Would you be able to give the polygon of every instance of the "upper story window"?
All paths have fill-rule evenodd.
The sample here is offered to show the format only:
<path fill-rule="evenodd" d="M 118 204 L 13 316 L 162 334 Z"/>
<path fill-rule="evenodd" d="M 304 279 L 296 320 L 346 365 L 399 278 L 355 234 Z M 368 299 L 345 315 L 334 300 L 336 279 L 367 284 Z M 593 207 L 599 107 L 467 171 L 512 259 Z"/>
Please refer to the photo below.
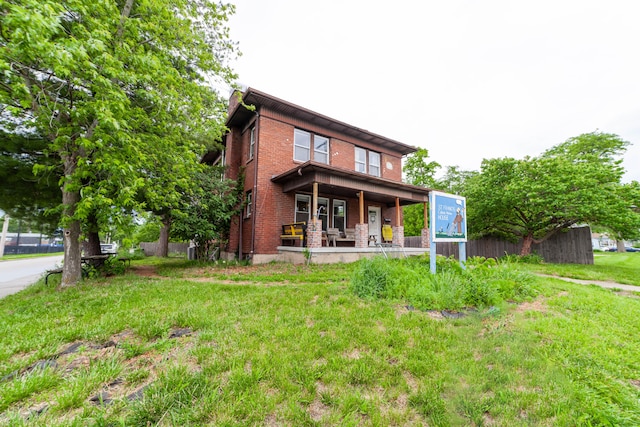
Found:
<path fill-rule="evenodd" d="M 329 139 L 325 137 L 307 132 L 299 129 L 295 129 L 294 134 L 294 160 L 304 162 L 310 160 L 322 163 L 329 163 Z M 313 159 L 311 156 L 313 152 Z"/>
<path fill-rule="evenodd" d="M 254 155 L 255 145 L 255 126 L 250 129 L 250 136 L 249 149 L 248 160 L 249 160 L 253 159 Z"/>
<path fill-rule="evenodd" d="M 253 202 L 252 191 L 248 191 L 246 192 L 245 201 L 245 217 L 250 217 L 252 213 L 253 207 Z"/>
<path fill-rule="evenodd" d="M 355 171 L 363 173 L 367 173 L 374 176 L 381 176 L 381 157 L 379 152 L 370 151 L 360 147 L 355 147 Z"/>

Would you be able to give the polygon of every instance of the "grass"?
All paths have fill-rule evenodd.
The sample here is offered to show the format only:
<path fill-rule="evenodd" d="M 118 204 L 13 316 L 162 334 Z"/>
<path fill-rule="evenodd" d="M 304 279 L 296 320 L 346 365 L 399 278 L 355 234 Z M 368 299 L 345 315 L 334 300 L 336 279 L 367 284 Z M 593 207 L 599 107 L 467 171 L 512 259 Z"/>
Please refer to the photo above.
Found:
<path fill-rule="evenodd" d="M 627 252 L 623 253 L 595 252 L 594 255 L 594 265 L 562 264 L 545 264 L 529 265 L 528 268 L 532 271 L 542 273 L 587 280 L 610 281 L 625 284 L 640 286 L 640 253 Z"/>
<path fill-rule="evenodd" d="M 9 255 L 5 255 L 1 257 L 0 256 L 0 261 L 3 261 L 19 259 L 32 258 L 41 257 L 58 256 L 63 255 L 63 252 L 59 252 L 55 253 L 51 253 L 31 254 L 25 254 Z"/>
<path fill-rule="evenodd" d="M 533 278 L 536 297 L 480 309 L 460 319 L 443 318 L 438 312 L 407 308 L 407 300 L 395 298 L 360 299 L 350 289 L 358 264 L 294 266 L 286 263 L 251 266 L 231 264 L 208 265 L 173 259 L 166 261 L 150 260 L 156 274 L 143 277 L 134 274 L 89 280 L 74 288 L 60 290 L 40 283 L 0 301 L 0 379 L 0 425 L 205 425 L 228 426 L 264 425 L 353 426 L 513 426 L 640 425 L 640 300 L 591 286 L 577 285 L 554 279 Z M 139 269 L 148 261 L 133 261 Z"/>

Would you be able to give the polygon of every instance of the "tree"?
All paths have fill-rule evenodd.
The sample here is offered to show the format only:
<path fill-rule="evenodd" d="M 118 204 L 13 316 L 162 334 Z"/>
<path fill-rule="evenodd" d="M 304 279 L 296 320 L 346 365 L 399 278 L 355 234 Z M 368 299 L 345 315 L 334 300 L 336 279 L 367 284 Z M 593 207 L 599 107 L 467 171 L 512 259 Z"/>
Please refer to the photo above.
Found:
<path fill-rule="evenodd" d="M 403 167 L 403 171 L 405 174 L 405 181 L 413 185 L 430 188 L 433 188 L 435 184 L 435 180 L 434 176 L 436 172 L 440 167 L 440 164 L 434 161 L 428 161 L 429 154 L 427 149 L 421 148 L 415 152 L 408 156 Z"/>
<path fill-rule="evenodd" d="M 442 177 L 437 179 L 435 183 L 434 188 L 450 194 L 464 195 L 466 185 L 467 181 L 478 173 L 477 171 L 468 171 L 462 170 L 457 166 L 447 166 L 446 172 Z"/>
<path fill-rule="evenodd" d="M 206 167 L 206 169 L 199 173 L 194 181 L 198 183 L 198 191 L 194 191 L 188 199 L 188 206 L 182 211 L 174 212 L 173 235 L 185 240 L 191 240 L 195 243 L 197 259 L 204 260 L 209 259 L 215 247 L 219 247 L 227 241 L 232 218 L 240 213 L 242 208 L 242 185 L 234 181 L 226 179 L 221 179 L 221 170 L 217 167 Z"/>
<path fill-rule="evenodd" d="M 441 167 L 436 161 L 429 161 L 428 149 L 420 148 L 415 152 L 408 156 L 403 167 L 403 171 L 405 175 L 405 181 L 413 185 L 430 188 L 434 187 L 436 182 L 434 176 L 437 170 Z M 406 236 L 417 236 L 421 235 L 421 230 L 425 228 L 424 221 L 424 205 L 420 204 L 415 204 L 403 207 L 403 216 L 404 232 Z"/>
<path fill-rule="evenodd" d="M 620 156 L 625 152 L 628 142 L 612 134 L 594 132 L 574 137 L 548 150 L 538 157 L 527 157 L 521 160 L 507 158 L 484 160 L 479 174 L 468 179 L 466 191 L 470 234 L 476 237 L 492 235 L 514 240 L 523 239 L 521 255 L 529 254 L 533 243 L 539 243 L 574 225 L 584 223 L 606 223 L 619 205 L 618 191 L 623 173 Z"/>
<path fill-rule="evenodd" d="M 110 217 L 141 205 L 136 195 L 149 183 L 147 176 L 152 171 L 156 155 L 176 159 L 188 159 L 195 164 L 204 148 L 203 141 L 216 141 L 223 131 L 224 101 L 209 84 L 214 79 L 230 84 L 236 77 L 225 62 L 235 53 L 235 47 L 229 40 L 225 23 L 234 7 L 205 0 L 161 0 L 149 2 L 107 0 L 97 3 L 91 0 L 5 0 L 0 5 L 2 20 L 0 31 L 0 103 L 15 122 L 32 129 L 46 141 L 44 152 L 57 161 L 55 165 L 38 163 L 34 169 L 41 174 L 60 169 L 62 196 L 61 208 L 65 250 L 62 285 L 71 285 L 80 280 L 80 243 L 82 222 L 93 212 L 110 209 Z M 171 199 L 173 186 L 152 194 L 154 200 Z M 173 175 L 176 181 L 184 180 L 183 169 L 163 169 L 162 173 Z"/>
<path fill-rule="evenodd" d="M 612 204 L 605 217 L 600 219 L 598 223 L 617 241 L 617 252 L 625 252 L 624 240 L 640 239 L 640 212 L 637 208 L 640 204 L 640 184 L 636 180 L 626 184 L 621 184 L 614 189 L 616 196 L 612 199 Z"/>
<path fill-rule="evenodd" d="M 55 160 L 48 157 L 44 152 L 46 148 L 46 141 L 41 137 L 22 128 L 4 122 L 0 118 L 0 183 L 0 209 L 10 214 L 12 218 L 34 223 L 36 229 L 51 232 L 56 229 L 60 215 L 54 209 L 59 205 L 61 196 L 60 189 L 58 184 L 61 174 L 59 170 L 38 176 L 33 175 L 33 167 L 37 164 L 54 164 Z"/>

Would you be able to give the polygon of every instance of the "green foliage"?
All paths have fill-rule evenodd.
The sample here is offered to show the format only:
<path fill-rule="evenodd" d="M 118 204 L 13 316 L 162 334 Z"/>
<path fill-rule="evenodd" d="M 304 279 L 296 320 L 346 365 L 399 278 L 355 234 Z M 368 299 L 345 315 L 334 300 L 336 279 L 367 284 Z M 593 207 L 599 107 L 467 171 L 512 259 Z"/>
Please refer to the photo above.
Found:
<path fill-rule="evenodd" d="M 428 150 L 420 147 L 417 151 L 407 156 L 403 169 L 406 176 L 407 182 L 413 185 L 431 188 L 433 187 L 435 182 L 434 175 L 440 165 L 434 161 L 428 162 Z"/>
<path fill-rule="evenodd" d="M 434 188 L 438 189 L 450 194 L 457 194 L 461 195 L 464 194 L 468 180 L 477 175 L 479 173 L 475 171 L 467 171 L 461 170 L 456 166 L 447 166 L 446 172 L 441 178 L 437 179 Z"/>
<path fill-rule="evenodd" d="M 138 244 L 141 242 L 154 242 L 158 240 L 160 236 L 161 223 L 158 217 L 154 215 L 150 215 L 143 224 L 137 227 L 134 236 L 134 244 Z"/>
<path fill-rule="evenodd" d="M 193 178 L 204 150 L 218 142 L 224 130 L 225 99 L 214 90 L 212 83 L 232 85 L 236 77 L 226 62 L 236 54 L 235 45 L 228 40 L 227 18 L 235 11 L 233 6 L 204 0 L 139 2 L 93 1 L 26 0 L 2 2 L 2 48 L 0 52 L 0 104 L 4 105 L 1 127 L 12 123 L 42 138 L 42 156 L 30 160 L 40 176 L 51 175 L 62 192 L 62 225 L 69 229 L 67 251 L 75 256 L 65 260 L 63 278 L 79 279 L 80 223 L 95 214 L 98 224 L 106 224 L 135 210 L 170 210 L 181 206 L 182 194 L 194 185 Z"/>
<path fill-rule="evenodd" d="M 480 257 L 469 258 L 464 270 L 455 258 L 438 256 L 436 274 L 431 274 L 428 261 L 423 258 L 400 260 L 388 260 L 381 257 L 361 260 L 354 270 L 350 286 L 352 291 L 361 298 L 370 299 L 388 298 L 405 300 L 413 306 L 425 310 L 460 310 L 473 307 L 482 308 L 500 304 L 505 301 L 520 300 L 536 295 L 533 287 L 534 279 L 529 273 L 523 272 L 511 265 Z"/>
<path fill-rule="evenodd" d="M 609 221 L 613 212 L 620 212 L 620 200 L 618 192 L 623 171 L 620 158 L 629 143 L 612 134 L 595 132 L 572 138 L 537 157 L 527 157 L 521 160 L 510 158 L 483 160 L 481 173 L 468 179 L 464 194 L 467 198 L 469 233 L 476 237 L 491 235 L 515 241 L 524 239 L 522 255 L 528 254 L 532 243 L 538 243 L 575 224 L 582 223 L 605 223 Z"/>
<path fill-rule="evenodd" d="M 209 260 L 214 249 L 226 241 L 231 225 L 231 219 L 242 210 L 242 185 L 238 185 L 235 181 L 220 178 L 220 168 L 209 167 L 196 175 L 194 181 L 198 183 L 198 187 L 187 199 L 188 205 L 181 211 L 174 212 L 174 219 L 172 230 L 174 236 L 186 240 L 193 240 L 196 246 L 196 255 L 199 260 Z"/>
<path fill-rule="evenodd" d="M 412 204 L 414 205 L 403 206 L 403 216 L 402 214 L 404 229 L 405 236 L 420 236 L 424 227 L 425 229 L 424 220 L 424 204 Z"/>

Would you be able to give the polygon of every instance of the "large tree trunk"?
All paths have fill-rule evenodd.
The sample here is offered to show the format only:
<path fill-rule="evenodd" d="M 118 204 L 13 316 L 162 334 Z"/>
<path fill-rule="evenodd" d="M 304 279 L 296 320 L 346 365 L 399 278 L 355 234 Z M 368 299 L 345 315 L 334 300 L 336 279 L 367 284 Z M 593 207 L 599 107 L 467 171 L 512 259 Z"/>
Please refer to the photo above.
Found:
<path fill-rule="evenodd" d="M 84 251 L 87 256 L 101 255 L 101 251 L 100 242 L 98 222 L 95 213 L 90 213 L 87 219 L 87 226 L 86 235 L 87 239 L 84 244 Z"/>
<path fill-rule="evenodd" d="M 80 243 L 81 229 L 81 225 L 79 220 L 75 219 L 65 223 L 67 224 L 63 231 L 64 257 L 61 286 L 71 286 L 77 284 L 81 279 L 81 247 Z M 80 190 L 69 189 L 69 184 L 65 183 L 62 188 L 62 199 L 64 207 L 63 215 L 63 219 L 70 219 L 75 213 L 76 207 L 80 200 Z M 75 157 L 71 156 L 64 156 L 63 159 L 65 167 L 65 177 L 71 176 L 77 167 L 77 161 Z"/>
<path fill-rule="evenodd" d="M 618 252 L 626 252 L 624 241 L 625 240 L 616 240 L 617 253 Z"/>
<path fill-rule="evenodd" d="M 521 249 L 520 256 L 524 256 L 532 254 L 531 253 L 531 248 L 534 240 L 532 235 L 526 235 L 523 239 L 522 247 Z"/>
<path fill-rule="evenodd" d="M 164 214 L 162 217 L 162 226 L 160 232 L 157 249 L 156 256 L 161 257 L 168 257 L 168 251 L 169 237 L 172 220 L 170 214 Z"/>

